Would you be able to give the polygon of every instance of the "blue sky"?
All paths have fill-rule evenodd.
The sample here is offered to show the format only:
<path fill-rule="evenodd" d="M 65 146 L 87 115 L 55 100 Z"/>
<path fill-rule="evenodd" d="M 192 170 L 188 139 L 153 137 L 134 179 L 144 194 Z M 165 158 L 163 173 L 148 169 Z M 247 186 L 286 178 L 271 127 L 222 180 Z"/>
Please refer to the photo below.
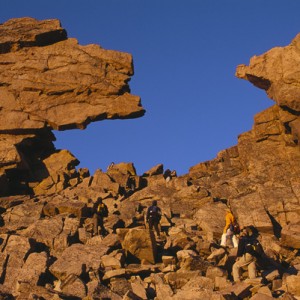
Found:
<path fill-rule="evenodd" d="M 130 81 L 131 93 L 141 97 L 143 106 L 146 110 L 145 116 L 139 119 L 103 121 L 90 124 L 86 130 L 73 130 L 61 132 L 53 131 L 58 140 L 54 143 L 58 149 L 68 149 L 81 161 L 79 167 L 88 167 L 92 175 L 97 168 L 104 169 L 112 162 L 133 162 L 139 175 L 161 162 L 165 168 L 176 169 L 178 174 L 186 174 L 191 166 L 215 158 L 218 152 L 237 144 L 238 135 L 251 129 L 254 115 L 273 104 L 263 91 L 234 76 L 238 64 L 248 64 L 252 56 L 261 54 L 276 46 L 287 46 L 300 31 L 300 0 L 294 0 L 130 0 L 49 0 L 0 0 L 1 6 L 0 23 L 12 18 L 29 16 L 38 19 L 59 19 L 70 37 L 77 38 L 81 45 L 98 44 L 105 48 L 133 54 L 135 74 Z"/>

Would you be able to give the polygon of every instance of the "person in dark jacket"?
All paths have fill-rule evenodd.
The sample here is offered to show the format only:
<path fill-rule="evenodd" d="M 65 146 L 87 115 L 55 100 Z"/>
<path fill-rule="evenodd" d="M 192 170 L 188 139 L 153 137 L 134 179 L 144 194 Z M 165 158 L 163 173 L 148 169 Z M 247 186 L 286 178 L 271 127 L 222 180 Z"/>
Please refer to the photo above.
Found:
<path fill-rule="evenodd" d="M 107 231 L 104 226 L 104 218 L 108 216 L 108 210 L 107 206 L 103 203 L 102 198 L 99 197 L 95 203 L 94 205 L 93 212 L 93 236 L 98 235 L 99 233 L 98 229 L 100 226 L 100 235 L 105 236 L 107 233 Z"/>
<path fill-rule="evenodd" d="M 232 274 L 234 282 L 240 282 L 240 269 L 245 266 L 248 266 L 248 270 L 249 278 L 252 279 L 256 278 L 256 261 L 262 250 L 261 246 L 258 242 L 253 235 L 253 233 L 249 227 L 246 227 L 241 230 L 237 253 L 237 257 L 232 269 Z"/>
<path fill-rule="evenodd" d="M 156 232 L 158 237 L 160 237 L 159 222 L 160 224 L 161 214 L 161 209 L 157 206 L 157 202 L 155 199 L 152 203 L 152 205 L 148 208 L 146 216 L 146 219 L 149 225 L 149 229 L 152 230 L 154 226 L 154 228 Z"/>

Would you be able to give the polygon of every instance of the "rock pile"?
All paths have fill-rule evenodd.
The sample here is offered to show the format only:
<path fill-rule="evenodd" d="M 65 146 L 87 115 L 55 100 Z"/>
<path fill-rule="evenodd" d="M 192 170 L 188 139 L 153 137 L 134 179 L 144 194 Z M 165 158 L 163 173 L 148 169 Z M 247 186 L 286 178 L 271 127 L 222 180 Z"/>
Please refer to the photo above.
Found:
<path fill-rule="evenodd" d="M 138 97 L 129 94 L 128 80 L 133 73 L 131 55 L 103 49 L 97 45 L 79 46 L 74 39 L 69 39 L 57 20 L 38 21 L 30 18 L 9 20 L 0 26 L 0 100 L 2 120 L 0 127 L 0 210 L 1 214 L 0 241 L 0 294 L 3 299 L 209 299 L 300 299 L 300 205 L 299 97 L 298 88 L 300 84 L 299 67 L 300 34 L 288 47 L 274 49 L 259 57 L 252 58 L 249 66 L 239 65 L 236 75 L 265 90 L 276 103 L 270 108 L 256 115 L 252 130 L 239 136 L 237 145 L 220 152 L 215 159 L 191 167 L 188 174 L 165 180 L 163 164 L 155 166 L 141 175 L 137 174 L 133 163 L 118 163 L 110 165 L 105 171 L 99 169 L 92 175 L 85 169 L 75 169 L 79 162 L 69 151 L 54 149 L 52 129 L 60 130 L 85 127 L 89 122 L 109 118 L 128 118 L 142 116 L 144 112 Z M 261 234 L 261 242 L 266 253 L 265 264 L 259 268 L 257 279 L 247 279 L 247 270 L 243 270 L 243 280 L 233 285 L 231 271 L 236 255 L 236 248 L 219 246 L 219 242 L 224 226 L 225 210 L 229 205 L 241 226 L 255 226 Z M 159 240 L 145 225 L 145 210 L 156 199 L 163 212 L 161 223 L 162 234 Z M 110 214 L 103 220 L 107 236 L 92 235 L 92 209 L 99 196 L 107 206 Z"/>

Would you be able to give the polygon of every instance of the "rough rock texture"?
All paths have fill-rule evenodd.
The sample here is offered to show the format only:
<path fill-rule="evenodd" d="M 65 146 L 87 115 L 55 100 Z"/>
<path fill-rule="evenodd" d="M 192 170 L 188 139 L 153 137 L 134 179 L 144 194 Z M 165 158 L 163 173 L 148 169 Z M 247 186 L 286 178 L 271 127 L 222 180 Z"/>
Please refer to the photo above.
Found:
<path fill-rule="evenodd" d="M 299 299 L 300 255 L 300 163 L 299 138 L 300 34 L 288 46 L 273 49 L 265 54 L 251 59 L 249 66 L 238 65 L 236 75 L 265 90 L 274 101 L 275 105 L 256 115 L 252 130 L 238 136 L 238 144 L 220 152 L 215 159 L 191 167 L 188 174 L 178 177 L 174 171 L 170 181 L 165 181 L 163 164 L 158 164 L 141 175 L 137 174 L 133 163 L 127 162 L 110 165 L 106 171 L 98 170 L 92 175 L 85 169 L 75 169 L 79 162 L 68 150 L 54 150 L 52 129 L 84 128 L 89 122 L 107 118 L 139 117 L 144 113 L 138 97 L 129 94 L 128 80 L 133 73 L 131 55 L 105 50 L 96 45 L 81 46 L 73 39 L 69 39 L 57 20 L 39 21 L 29 18 L 11 20 L 0 26 L 0 138 L 0 299 L 188 299 Z M 230 245 L 222 248 L 219 244 L 224 225 L 225 210 L 229 205 L 241 226 L 254 226 L 259 232 L 265 254 L 263 263 L 258 266 L 256 279 L 248 279 L 247 270 L 242 270 L 242 282 L 233 285 L 231 273 L 237 250 Z M 154 199 L 162 209 L 161 234 L 159 240 L 145 222 L 145 211 Z M 107 206 L 109 213 L 104 219 L 105 236 L 93 235 L 93 209 L 99 196 Z"/>
<path fill-rule="evenodd" d="M 80 46 L 75 38 L 67 38 L 67 33 L 61 26 L 59 20 L 51 20 L 39 21 L 32 18 L 12 19 L 0 25 L 0 106 L 1 110 L 0 133 L 0 148 L 1 158 L 0 162 L 1 192 L 10 192 L 17 187 L 8 186 L 12 178 L 17 182 L 16 177 L 21 177 L 18 182 L 24 189 L 29 182 L 40 181 L 47 176 L 47 169 L 43 168 L 42 161 L 55 152 L 52 142 L 55 139 L 50 129 L 64 130 L 74 128 L 84 128 L 91 122 L 106 119 L 120 119 L 140 117 L 144 114 L 144 110 L 141 106 L 139 97 L 130 94 L 128 83 L 133 73 L 133 62 L 130 54 L 104 49 L 97 45 Z"/>
<path fill-rule="evenodd" d="M 300 112 L 300 98 L 299 75 L 297 67 L 299 63 L 299 58 L 300 38 L 298 34 L 288 47 L 277 47 L 260 56 L 255 56 L 251 58 L 249 66 L 242 65 L 238 66 L 236 75 L 240 78 L 247 79 L 256 86 L 265 90 L 270 98 L 276 101 L 279 106 L 296 112 Z"/>

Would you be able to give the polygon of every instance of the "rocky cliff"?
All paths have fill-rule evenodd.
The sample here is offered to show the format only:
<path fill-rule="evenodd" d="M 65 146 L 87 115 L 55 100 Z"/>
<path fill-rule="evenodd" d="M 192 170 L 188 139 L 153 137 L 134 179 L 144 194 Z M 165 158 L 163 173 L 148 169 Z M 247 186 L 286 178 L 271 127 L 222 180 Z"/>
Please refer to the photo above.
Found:
<path fill-rule="evenodd" d="M 128 83 L 133 73 L 133 64 L 131 55 L 124 53 L 103 49 L 97 45 L 80 46 L 76 39 L 68 38 L 66 31 L 62 28 L 58 20 L 50 20 L 40 21 L 30 18 L 10 20 L 0 26 L 0 88 L 1 110 L 0 133 L 0 151 L 1 155 L 0 166 L 0 188 L 1 194 L 28 193 L 43 179 L 50 175 L 49 168 L 45 168 L 43 160 L 55 153 L 56 157 L 64 157 L 55 150 L 52 142 L 55 138 L 52 133 L 51 129 L 64 130 L 74 128 L 84 128 L 91 122 L 107 119 L 140 117 L 145 113 L 138 96 L 131 95 Z M 71 167 L 79 164 L 77 160 L 69 154 L 67 160 Z"/>
<path fill-rule="evenodd" d="M 236 76 L 249 81 L 266 92 L 275 102 L 273 106 L 255 116 L 252 130 L 239 136 L 237 145 L 220 152 L 215 159 L 191 167 L 188 174 L 165 181 L 163 164 L 155 166 L 141 175 L 137 174 L 133 163 L 122 163 L 110 166 L 106 171 L 98 170 L 91 176 L 88 169 L 76 169 L 78 161 L 69 151 L 54 149 L 52 129 L 62 130 L 86 127 L 90 122 L 111 118 L 135 118 L 144 114 L 139 97 L 131 95 L 128 83 L 133 73 L 132 57 L 128 54 L 104 49 L 96 45 L 80 46 L 75 39 L 68 39 L 66 32 L 57 20 L 38 21 L 30 18 L 10 20 L 0 26 L 0 103 L 1 107 L 0 136 L 0 206 L 1 210 L 0 259 L 0 295 L 9 299 L 225 299 L 297 299 L 300 295 L 300 204 L 300 156 L 299 145 L 300 77 L 298 62 L 300 58 L 300 34 L 288 46 L 274 49 L 260 56 L 251 58 L 249 66 L 241 65 L 237 67 Z M 231 285 L 231 269 L 236 253 L 236 248 L 219 246 L 219 240 L 223 230 L 226 207 L 231 209 L 241 226 L 253 226 L 258 230 L 265 253 L 265 265 L 258 269 L 258 279 L 249 280 L 244 270 L 242 283 Z M 162 210 L 162 237 L 158 241 L 152 232 L 145 228 L 144 215 L 152 200 L 157 200 Z M 98 197 L 102 198 L 110 213 L 103 221 L 107 234 L 103 236 L 93 234 L 93 208 Z"/>

